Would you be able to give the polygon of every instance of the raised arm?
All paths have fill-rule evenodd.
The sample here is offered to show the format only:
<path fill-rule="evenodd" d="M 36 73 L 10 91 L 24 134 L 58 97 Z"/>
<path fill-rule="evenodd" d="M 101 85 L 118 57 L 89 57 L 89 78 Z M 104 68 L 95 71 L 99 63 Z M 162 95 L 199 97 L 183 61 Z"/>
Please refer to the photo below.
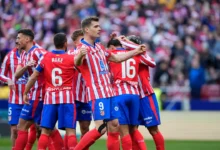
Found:
<path fill-rule="evenodd" d="M 144 54 L 142 54 L 141 57 L 141 63 L 151 67 L 154 68 L 156 65 L 156 63 L 153 58 L 152 58 L 146 53 Z"/>
<path fill-rule="evenodd" d="M 114 62 L 119 63 L 128 59 L 134 56 L 142 53 L 146 51 L 145 45 L 139 45 L 141 46 L 137 46 L 139 47 L 135 49 L 125 53 L 121 54 L 111 54 L 111 55 L 108 60 Z"/>

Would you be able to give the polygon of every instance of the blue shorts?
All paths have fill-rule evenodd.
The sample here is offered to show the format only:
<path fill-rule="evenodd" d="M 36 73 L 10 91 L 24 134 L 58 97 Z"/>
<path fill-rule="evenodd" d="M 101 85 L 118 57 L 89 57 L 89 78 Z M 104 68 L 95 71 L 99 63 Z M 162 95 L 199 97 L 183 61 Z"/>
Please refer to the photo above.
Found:
<path fill-rule="evenodd" d="M 8 121 L 10 125 L 17 125 L 18 123 L 20 114 L 22 109 L 24 105 L 22 104 L 16 104 L 8 103 Z"/>
<path fill-rule="evenodd" d="M 31 120 L 33 120 L 35 123 L 40 124 L 41 116 L 41 114 L 43 106 L 43 101 L 33 100 L 28 101 L 30 102 L 30 105 L 25 104 L 22 109 L 20 116 L 20 118 L 21 118 L 28 121 Z"/>
<path fill-rule="evenodd" d="M 58 120 L 58 128 L 64 130 L 66 129 L 64 128 L 68 128 L 75 129 L 76 127 L 76 113 L 75 104 L 45 104 L 43 107 L 42 115 L 41 124 L 40 126 L 45 128 L 54 129 L 56 123 Z"/>
<path fill-rule="evenodd" d="M 121 95 L 113 97 L 117 102 L 119 107 L 120 115 L 119 120 L 119 124 L 124 125 L 139 125 L 138 117 L 139 115 L 139 109 L 140 103 L 139 105 L 140 100 L 139 99 L 139 95 L 125 94 L 123 95 Z"/>
<path fill-rule="evenodd" d="M 92 109 L 93 115 L 94 120 L 103 120 L 108 121 L 116 119 L 118 119 L 120 115 L 118 106 L 116 100 L 111 97 L 109 98 L 105 98 L 93 100 L 89 102 L 90 105 Z"/>
<path fill-rule="evenodd" d="M 146 127 L 156 126 L 161 124 L 160 117 L 159 108 L 157 100 L 155 94 L 151 94 L 151 95 L 145 97 L 141 99 L 140 100 L 140 115 L 139 117 L 140 121 L 140 125 L 144 125 Z"/>
<path fill-rule="evenodd" d="M 79 121 L 91 121 L 92 119 L 92 114 L 91 105 L 90 107 L 89 103 L 84 103 L 79 101 L 75 101 L 76 106 L 76 110 L 77 114 L 76 112 L 77 115 L 76 120 Z"/>

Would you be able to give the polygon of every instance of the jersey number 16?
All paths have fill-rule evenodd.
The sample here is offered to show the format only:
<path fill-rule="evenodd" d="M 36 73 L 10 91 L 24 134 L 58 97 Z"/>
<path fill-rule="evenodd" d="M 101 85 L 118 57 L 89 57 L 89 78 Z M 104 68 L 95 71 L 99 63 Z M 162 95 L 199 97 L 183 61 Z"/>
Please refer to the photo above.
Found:
<path fill-rule="evenodd" d="M 133 59 L 129 59 L 125 61 L 124 61 L 121 63 L 122 67 L 122 78 L 128 78 L 126 77 L 130 78 L 134 78 L 136 74 L 136 70 L 135 67 L 136 61 Z"/>

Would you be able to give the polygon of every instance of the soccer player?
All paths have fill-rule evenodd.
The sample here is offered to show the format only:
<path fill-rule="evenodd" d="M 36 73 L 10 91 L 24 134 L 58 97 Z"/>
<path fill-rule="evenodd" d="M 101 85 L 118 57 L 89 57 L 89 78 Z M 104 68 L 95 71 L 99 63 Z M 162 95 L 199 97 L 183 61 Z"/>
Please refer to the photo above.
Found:
<path fill-rule="evenodd" d="M 82 74 L 75 70 L 74 74 L 73 83 L 73 93 L 76 106 L 77 115 L 76 120 L 79 121 L 80 128 L 81 134 L 81 138 L 83 137 L 85 133 L 89 131 L 90 121 L 91 123 L 92 113 L 91 108 L 86 97 L 86 88 L 84 79 L 82 78 Z M 76 48 L 78 44 L 79 45 L 81 40 L 83 37 L 83 31 L 80 29 L 73 31 L 71 38 L 73 42 L 74 48 Z M 69 50 L 68 53 L 70 54 L 74 54 L 75 51 L 76 53 L 76 50 Z M 66 141 L 65 139 L 64 141 Z"/>
<path fill-rule="evenodd" d="M 17 80 L 14 78 L 14 74 L 17 66 L 20 60 L 21 49 L 18 49 L 17 42 L 16 43 L 16 47 L 9 52 L 5 57 L 1 67 L 0 77 L 0 81 L 4 83 L 7 83 L 10 89 L 10 91 L 8 103 L 8 120 L 10 125 L 11 131 L 12 150 L 14 150 L 15 142 L 17 135 L 17 126 L 21 110 L 22 110 L 23 106 L 22 94 L 23 94 L 25 87 L 25 83 L 26 85 L 27 81 L 25 77 L 23 77 Z"/>
<path fill-rule="evenodd" d="M 140 98 L 141 96 L 140 105 L 140 112 L 142 120 L 142 124 L 147 128 L 149 132 L 152 136 L 154 140 L 156 147 L 157 150 L 165 150 L 165 147 L 164 140 L 163 136 L 159 130 L 158 125 L 160 125 L 161 124 L 160 119 L 159 109 L 157 100 L 153 89 L 150 83 L 150 80 L 149 67 L 154 67 L 157 65 L 156 64 L 152 58 L 151 61 L 148 66 L 142 65 L 140 65 L 139 73 L 139 78 Z M 128 39 L 134 43 L 137 44 L 141 44 L 140 38 L 139 40 L 138 37 L 134 36 L 128 36 Z M 134 135 L 132 136 L 136 136 L 140 138 L 141 140 L 141 138 L 140 134 L 138 130 L 135 130 Z M 139 144 L 140 145 L 139 150 L 140 148 L 142 143 L 138 143 L 137 139 L 136 141 L 138 145 Z"/>
<path fill-rule="evenodd" d="M 44 89 L 44 81 L 43 76 L 39 77 L 35 85 L 31 90 L 29 94 L 29 101 L 25 101 L 25 105 L 22 109 L 19 120 L 18 127 L 17 125 L 18 131 L 18 136 L 16 140 L 15 145 L 16 150 L 22 150 L 24 149 L 28 139 L 28 130 L 30 127 L 34 122 L 38 124 L 40 123 L 41 114 L 43 105 Z M 46 50 L 35 45 L 33 41 L 34 39 L 34 34 L 32 30 L 28 29 L 21 29 L 18 33 L 17 38 L 16 40 L 20 49 L 24 50 L 24 52 L 21 57 L 21 62 L 18 66 L 15 73 L 15 78 L 18 79 L 22 76 L 27 72 L 27 78 L 32 74 L 35 67 L 41 56 L 46 53 Z M 53 134 L 52 134 L 51 138 L 53 138 L 55 143 L 59 143 L 60 139 L 62 140 L 62 138 L 60 135 L 58 130 L 54 130 Z M 29 148 L 30 150 L 33 144 L 34 143 L 29 143 Z"/>
<path fill-rule="evenodd" d="M 42 56 L 41 60 L 31 76 L 26 86 L 24 94 L 24 100 L 27 100 L 28 98 L 27 94 L 34 85 L 38 79 L 41 75 L 45 80 L 46 84 L 46 92 L 45 96 L 41 122 L 42 132 L 39 141 L 38 145 L 38 149 L 42 150 L 46 150 L 46 148 L 49 142 L 49 136 L 54 128 L 58 119 L 58 129 L 65 129 L 68 137 L 68 145 L 69 149 L 73 149 L 77 143 L 75 132 L 76 119 L 74 99 L 73 98 L 72 84 L 74 71 L 74 57 L 71 55 L 65 54 L 67 47 L 67 40 L 66 35 L 62 33 L 59 33 L 54 36 L 54 44 L 57 49 Z M 64 149 L 64 146 L 59 149 Z"/>
<path fill-rule="evenodd" d="M 139 65 L 144 64 L 142 65 L 146 65 L 152 60 L 149 60 L 149 58 L 142 54 L 142 55 L 135 56 L 121 63 L 117 63 L 111 62 L 109 64 L 110 70 L 112 74 L 114 91 L 115 91 L 116 95 L 114 98 L 118 103 L 121 116 L 119 118 L 120 130 L 120 134 L 122 143 L 122 147 L 124 150 L 128 150 L 132 149 L 132 141 L 130 135 L 130 131 L 134 131 L 135 127 L 139 124 L 138 120 L 139 112 L 139 102 L 138 77 Z M 111 52 L 115 54 L 119 54 L 121 53 L 123 54 L 128 52 L 124 47 L 123 49 L 122 45 L 118 39 L 111 39 L 108 43 L 108 47 L 111 51 Z"/>
<path fill-rule="evenodd" d="M 91 16 L 85 19 L 81 23 L 81 27 L 83 31 L 84 35 L 84 39 L 81 40 L 81 44 L 77 48 L 79 53 L 76 57 L 76 64 L 82 75 L 86 83 L 87 91 L 87 97 L 90 101 L 91 107 L 92 105 L 93 116 L 95 123 L 95 129 L 92 130 L 86 133 L 75 148 L 75 150 L 81 150 L 87 148 L 95 142 L 99 138 L 105 133 L 107 123 L 108 133 L 107 145 L 108 149 L 120 149 L 120 144 L 118 138 L 118 116 L 119 118 L 117 102 L 112 99 L 114 94 L 110 80 L 110 75 L 107 63 L 107 60 L 117 62 L 121 62 L 141 53 L 145 50 L 143 45 L 138 48 L 125 54 L 113 54 L 105 50 L 104 46 L 94 41 L 100 36 L 101 30 L 99 22 L 99 18 Z M 84 50 L 83 53 L 80 51 Z"/>

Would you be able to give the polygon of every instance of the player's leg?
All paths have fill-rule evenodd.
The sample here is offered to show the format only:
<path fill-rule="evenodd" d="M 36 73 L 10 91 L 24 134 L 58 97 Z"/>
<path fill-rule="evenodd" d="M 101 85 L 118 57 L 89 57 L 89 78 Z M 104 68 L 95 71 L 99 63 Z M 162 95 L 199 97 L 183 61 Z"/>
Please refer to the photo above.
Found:
<path fill-rule="evenodd" d="M 138 95 L 134 95 L 127 94 L 120 96 L 118 102 L 119 108 L 121 115 L 119 118 L 120 129 L 120 133 L 122 144 L 122 148 L 125 149 L 132 149 L 132 139 L 130 135 L 130 128 L 133 127 L 134 129 L 135 125 L 137 125 L 139 124 L 138 120 L 139 112 L 139 97 Z"/>
<path fill-rule="evenodd" d="M 47 146 L 48 146 L 49 142 L 50 139 L 49 139 L 53 129 L 54 129 L 58 116 L 58 105 L 54 104 L 45 104 L 43 107 L 41 122 L 41 127 L 42 129 L 38 144 L 38 149 L 45 150 L 46 150 Z M 58 149 L 56 150 L 61 149 L 63 148 L 59 147 L 56 147 Z"/>
<path fill-rule="evenodd" d="M 76 111 L 75 104 L 59 104 L 58 115 L 58 128 L 61 129 L 66 130 L 66 136 L 68 140 L 68 148 L 70 149 L 74 149 L 77 144 L 76 131 L 75 132 L 76 124 Z M 64 146 L 63 144 L 63 149 L 65 149 Z"/>
<path fill-rule="evenodd" d="M 132 149 L 135 150 L 145 150 L 147 149 L 142 135 L 137 129 L 138 124 L 139 126 L 139 121 L 138 119 L 140 115 L 139 116 L 140 112 L 140 100 L 138 95 L 134 95 L 130 96 L 132 98 L 132 101 L 129 102 L 131 102 L 129 106 L 129 110 L 130 114 L 129 112 L 130 117 L 129 115 L 131 125 L 129 127 L 132 143 Z"/>
<path fill-rule="evenodd" d="M 89 103 L 84 103 L 77 101 L 76 102 L 77 117 L 77 121 L 79 121 L 79 123 L 81 134 L 81 139 L 85 134 L 85 133 L 89 131 L 89 127 L 92 119 L 92 114 L 91 105 L 90 107 Z"/>
<path fill-rule="evenodd" d="M 161 124 L 160 119 L 159 108 L 155 94 L 152 94 L 140 100 L 141 105 L 140 106 L 140 111 L 144 121 L 145 125 L 145 127 L 147 127 L 154 140 L 156 147 L 157 150 L 164 150 L 165 148 L 164 139 L 157 126 Z"/>
<path fill-rule="evenodd" d="M 75 148 L 75 150 L 81 150 L 89 147 L 98 139 L 106 132 L 106 122 L 103 120 L 108 119 L 110 119 L 111 115 L 110 110 L 110 99 L 95 99 L 97 100 L 90 101 L 90 105 L 92 109 L 95 126 L 95 128 L 86 133 L 80 141 Z"/>
<path fill-rule="evenodd" d="M 34 143 L 37 137 L 37 133 L 36 129 L 35 124 L 32 124 L 29 131 L 28 135 L 28 139 L 25 149 L 27 150 L 31 150 Z"/>
<path fill-rule="evenodd" d="M 120 109 L 118 103 L 118 101 L 123 99 L 123 97 L 121 96 L 115 96 L 110 99 L 111 101 L 111 118 L 108 122 L 107 124 L 108 130 L 107 147 L 107 148 L 111 150 L 118 149 L 120 148 L 119 131 L 119 122 L 118 118 L 122 117 L 120 115 Z"/>
<path fill-rule="evenodd" d="M 130 133 L 132 140 L 132 150 L 146 150 L 147 148 L 146 144 L 145 143 L 143 135 L 139 132 L 138 127 L 139 126 L 130 126 Z"/>
<path fill-rule="evenodd" d="M 9 103 L 8 106 L 8 119 L 10 126 L 11 135 L 12 149 L 14 149 L 15 143 L 17 136 L 17 126 L 19 119 L 20 113 L 23 107 L 23 105 L 15 104 L 13 104 Z"/>
<path fill-rule="evenodd" d="M 19 149 L 23 150 L 25 147 L 27 143 L 28 137 L 28 130 L 30 127 L 34 122 L 34 117 L 36 113 L 38 113 L 39 108 L 40 110 L 39 101 L 35 100 L 30 100 L 30 105 L 27 105 L 27 104 L 23 106 L 20 116 L 18 126 L 17 125 L 18 131 L 18 137 L 17 137 L 15 145 L 16 149 L 21 150 Z"/>

